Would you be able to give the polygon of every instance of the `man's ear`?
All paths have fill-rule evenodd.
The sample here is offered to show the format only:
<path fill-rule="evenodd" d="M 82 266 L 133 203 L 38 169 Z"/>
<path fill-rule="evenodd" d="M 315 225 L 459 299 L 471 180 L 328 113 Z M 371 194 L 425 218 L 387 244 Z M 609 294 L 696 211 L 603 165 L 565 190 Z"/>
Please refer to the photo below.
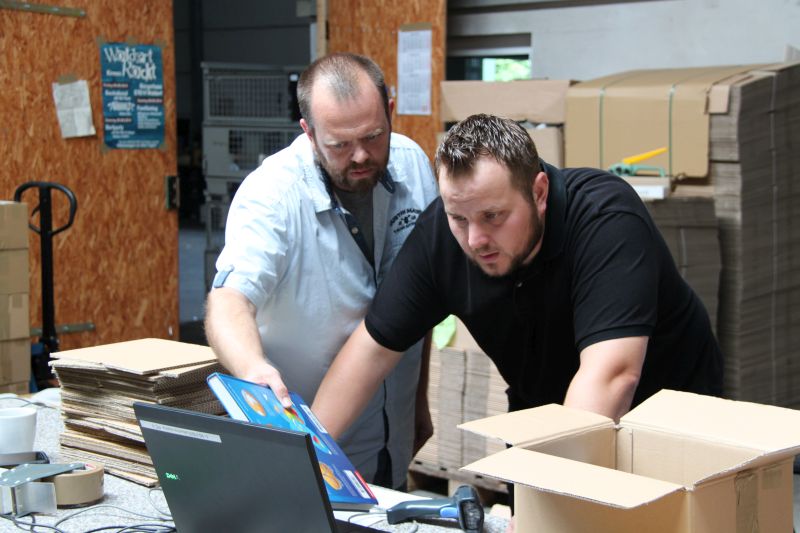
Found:
<path fill-rule="evenodd" d="M 534 203 L 540 215 L 544 215 L 546 210 L 548 194 L 549 194 L 549 179 L 546 173 L 541 171 L 533 178 L 532 189 Z"/>
<path fill-rule="evenodd" d="M 391 124 L 393 115 L 395 107 L 395 100 L 392 98 L 391 97 L 388 101 L 389 117 L 390 126 Z"/>
<path fill-rule="evenodd" d="M 299 122 L 301 127 L 306 135 L 308 136 L 312 143 L 314 143 L 313 131 L 311 127 L 304 118 L 301 118 Z"/>

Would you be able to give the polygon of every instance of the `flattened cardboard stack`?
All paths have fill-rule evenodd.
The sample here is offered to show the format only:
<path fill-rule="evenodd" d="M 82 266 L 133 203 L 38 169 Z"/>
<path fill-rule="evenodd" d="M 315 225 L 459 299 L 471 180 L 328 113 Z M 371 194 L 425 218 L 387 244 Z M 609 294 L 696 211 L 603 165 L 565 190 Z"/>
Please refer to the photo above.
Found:
<path fill-rule="evenodd" d="M 133 401 L 147 402 L 219 415 L 223 410 L 204 380 L 210 373 L 221 369 L 211 348 L 159 339 L 143 339 L 113 344 L 55 353 L 52 365 L 62 387 L 62 415 L 66 428 L 60 439 L 62 458 L 67 461 L 85 461 L 102 463 L 111 474 L 148 486 L 157 485 L 157 479 L 132 408 Z"/>
<path fill-rule="evenodd" d="M 432 346 L 429 366 L 428 399 L 434 430 L 434 435 L 420 450 L 415 457 L 411 468 L 434 476 L 439 470 L 458 469 L 463 465 L 461 449 L 461 433 L 456 426 L 462 422 L 462 399 L 464 385 L 465 351 L 454 348 L 437 349 Z"/>
<path fill-rule="evenodd" d="M 506 386 L 495 366 L 480 349 L 461 321 L 456 319 L 456 331 L 447 347 L 440 349 L 432 348 L 429 374 L 428 399 L 435 433 L 416 455 L 411 465 L 410 470 L 437 477 L 464 482 L 497 491 L 507 491 L 506 486 L 494 480 L 460 470 L 463 465 L 505 448 L 502 443 L 480 436 L 460 431 L 456 428 L 461 423 L 507 412 Z"/>
<path fill-rule="evenodd" d="M 738 399 L 800 408 L 800 249 L 800 84 L 800 63 L 751 73 L 731 86 L 729 114 L 711 116 L 711 178 L 715 191 L 716 212 L 719 219 L 723 264 L 721 280 L 718 337 L 726 358 L 725 377 L 726 395 Z"/>
<path fill-rule="evenodd" d="M 28 392 L 31 368 L 31 353 L 29 311 L 29 296 L 28 217 L 27 205 L 23 203 L 0 201 L 0 391 L 21 394 Z"/>
<path fill-rule="evenodd" d="M 690 194 L 686 197 L 675 195 L 662 200 L 645 202 L 666 242 L 682 276 L 698 295 L 706 307 L 713 327 L 715 328 L 718 308 L 718 296 L 721 261 L 718 227 L 713 198 L 696 196 L 691 187 L 683 187 L 679 194 Z"/>
<path fill-rule="evenodd" d="M 501 414 L 508 413 L 508 398 L 505 392 L 507 385 L 497 370 L 496 366 L 483 351 L 473 350 L 467 350 L 466 367 L 463 422 L 467 422 Z M 462 455 L 464 464 L 470 463 L 486 456 L 504 450 L 505 446 L 501 441 L 487 439 L 483 436 L 467 432 L 461 432 L 462 438 Z"/>

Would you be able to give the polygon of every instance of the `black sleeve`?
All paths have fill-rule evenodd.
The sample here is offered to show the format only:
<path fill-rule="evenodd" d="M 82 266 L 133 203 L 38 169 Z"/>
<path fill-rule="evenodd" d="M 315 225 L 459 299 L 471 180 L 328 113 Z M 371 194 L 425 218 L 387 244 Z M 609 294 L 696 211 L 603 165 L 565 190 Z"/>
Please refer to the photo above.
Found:
<path fill-rule="evenodd" d="M 416 225 L 402 247 L 389 272 L 378 289 L 365 320 L 367 330 L 378 343 L 387 348 L 397 351 L 404 351 L 420 339 L 432 328 L 447 316 L 442 299 L 438 295 L 435 269 L 436 259 L 433 253 L 432 236 L 434 225 L 430 223 L 429 211 L 434 207 L 433 203 L 419 218 Z"/>
<path fill-rule="evenodd" d="M 659 270 L 657 247 L 657 236 L 653 234 L 653 228 L 637 214 L 625 212 L 601 214 L 583 229 L 582 234 L 575 239 L 572 279 L 572 296 L 574 304 L 574 320 L 576 345 L 579 351 L 590 345 L 601 341 L 632 336 L 650 336 L 657 321 Z"/>

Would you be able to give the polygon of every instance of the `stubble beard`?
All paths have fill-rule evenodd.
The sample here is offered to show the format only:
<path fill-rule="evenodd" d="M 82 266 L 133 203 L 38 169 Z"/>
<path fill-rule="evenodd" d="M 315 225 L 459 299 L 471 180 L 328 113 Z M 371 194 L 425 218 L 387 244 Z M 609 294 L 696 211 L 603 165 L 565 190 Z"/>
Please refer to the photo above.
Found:
<path fill-rule="evenodd" d="M 372 190 L 377 183 L 379 178 L 385 173 L 388 165 L 388 158 L 382 163 L 377 163 L 372 160 L 369 160 L 362 164 L 355 164 L 351 163 L 343 170 L 335 168 L 324 156 L 315 149 L 314 154 L 318 165 L 323 168 L 330 178 L 334 188 L 349 192 L 361 193 L 365 193 Z M 373 169 L 373 173 L 371 176 L 357 179 L 352 179 L 347 175 L 351 170 Z"/>
<path fill-rule="evenodd" d="M 517 271 L 529 257 L 542 238 L 544 231 L 544 224 L 534 207 L 531 216 L 530 222 L 532 229 L 532 233 L 522 252 L 513 256 L 507 269 L 501 272 L 495 271 L 487 271 L 486 267 L 479 262 L 476 258 L 477 255 L 483 252 L 483 250 L 474 250 L 471 254 L 467 254 L 470 261 L 478 267 L 488 276 L 495 278 L 502 278 L 510 275 Z"/>

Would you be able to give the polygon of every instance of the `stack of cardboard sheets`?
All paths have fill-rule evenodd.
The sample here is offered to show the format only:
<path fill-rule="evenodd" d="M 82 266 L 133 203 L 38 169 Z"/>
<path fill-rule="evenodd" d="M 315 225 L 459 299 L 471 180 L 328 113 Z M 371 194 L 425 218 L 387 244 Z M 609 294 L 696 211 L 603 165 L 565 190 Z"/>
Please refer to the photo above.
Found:
<path fill-rule="evenodd" d="M 800 63 L 752 72 L 730 86 L 730 101 L 728 114 L 711 114 L 710 145 L 711 163 L 710 174 L 719 224 L 723 266 L 720 284 L 719 340 L 726 358 L 725 375 L 726 395 L 738 399 L 795 407 L 800 407 L 800 241 L 800 139 Z"/>
<path fill-rule="evenodd" d="M 695 187 L 680 187 L 676 194 L 663 200 L 647 201 L 646 205 L 668 246 L 680 273 L 701 299 L 707 310 L 713 327 L 715 327 L 718 308 L 718 293 L 721 264 L 718 228 L 713 198 L 699 196 Z"/>
<path fill-rule="evenodd" d="M 466 355 L 466 366 L 463 422 L 466 422 L 506 413 L 508 412 L 508 398 L 506 392 L 507 385 L 497 370 L 496 366 L 484 352 L 476 350 L 467 350 Z M 462 438 L 462 452 L 464 464 L 470 463 L 486 456 L 504 450 L 506 445 L 500 440 L 487 439 L 483 436 L 468 432 L 461 432 Z"/>
<path fill-rule="evenodd" d="M 141 401 L 219 415 L 223 410 L 204 380 L 210 373 L 221 369 L 211 349 L 207 347 L 159 339 L 142 339 L 133 341 L 55 353 L 52 365 L 62 387 L 62 412 L 65 428 L 60 440 L 62 458 L 67 461 L 102 462 L 108 472 L 128 480 L 149 486 L 157 484 L 157 477 L 154 470 L 133 411 L 133 402 Z"/>
<path fill-rule="evenodd" d="M 457 427 L 461 423 L 507 412 L 508 403 L 505 391 L 507 386 L 492 362 L 481 350 L 462 322 L 455 317 L 451 317 L 444 322 L 452 324 L 447 346 L 439 349 L 432 346 L 428 386 L 428 400 L 435 433 L 417 454 L 410 466 L 410 470 L 432 476 L 445 478 L 501 492 L 508 490 L 503 483 L 460 470 L 463 465 L 505 448 L 503 442 L 460 431 Z"/>
<path fill-rule="evenodd" d="M 463 421 L 462 397 L 464 389 L 465 351 L 454 348 L 437 349 L 432 346 L 430 358 L 428 386 L 428 400 L 435 434 L 420 450 L 414 458 L 414 465 L 420 470 L 426 473 L 433 473 L 441 469 L 458 469 L 463 465 L 461 447 L 462 434 L 456 427 Z"/>

